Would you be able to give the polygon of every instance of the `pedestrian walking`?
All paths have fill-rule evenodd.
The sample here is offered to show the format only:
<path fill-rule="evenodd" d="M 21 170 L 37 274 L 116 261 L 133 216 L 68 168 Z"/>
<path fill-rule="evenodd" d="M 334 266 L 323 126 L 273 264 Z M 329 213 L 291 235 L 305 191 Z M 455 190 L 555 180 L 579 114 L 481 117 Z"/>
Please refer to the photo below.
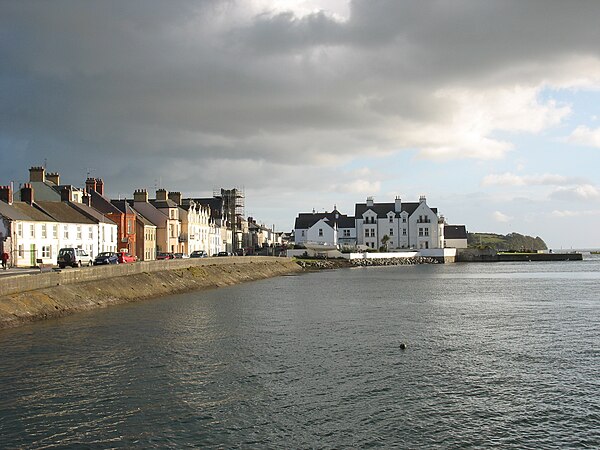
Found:
<path fill-rule="evenodd" d="M 7 270 L 8 266 L 8 261 L 10 257 L 8 253 L 4 251 L 1 256 L 2 264 L 2 268 L 5 270 Z"/>

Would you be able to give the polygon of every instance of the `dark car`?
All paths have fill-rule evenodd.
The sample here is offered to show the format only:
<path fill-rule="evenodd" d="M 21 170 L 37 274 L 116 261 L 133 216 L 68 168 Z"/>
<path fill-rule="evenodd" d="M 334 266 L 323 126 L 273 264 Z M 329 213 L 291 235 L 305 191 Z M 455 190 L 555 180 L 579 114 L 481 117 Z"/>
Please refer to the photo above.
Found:
<path fill-rule="evenodd" d="M 208 254 L 203 250 L 195 250 L 190 254 L 190 258 L 203 258 L 208 257 Z"/>
<path fill-rule="evenodd" d="M 222 252 L 218 252 L 217 255 L 218 257 L 222 257 L 231 256 L 231 254 L 225 251 L 220 251 Z"/>
<path fill-rule="evenodd" d="M 174 257 L 173 253 L 165 252 L 159 252 L 156 257 L 157 260 L 167 260 L 174 259 Z"/>
<path fill-rule="evenodd" d="M 94 260 L 93 264 L 96 265 L 100 265 L 119 264 L 119 258 L 116 252 L 103 252 L 99 254 L 98 254 Z"/>

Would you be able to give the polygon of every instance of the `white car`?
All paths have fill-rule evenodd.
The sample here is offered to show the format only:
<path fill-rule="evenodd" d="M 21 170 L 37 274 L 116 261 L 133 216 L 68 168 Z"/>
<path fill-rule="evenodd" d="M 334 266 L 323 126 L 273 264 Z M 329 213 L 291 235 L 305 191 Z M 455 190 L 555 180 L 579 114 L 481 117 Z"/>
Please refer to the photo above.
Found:
<path fill-rule="evenodd" d="M 92 257 L 88 254 L 82 249 L 78 248 L 60 248 L 57 259 L 57 264 L 61 269 L 67 266 L 76 267 L 87 266 L 91 266 L 93 262 Z"/>

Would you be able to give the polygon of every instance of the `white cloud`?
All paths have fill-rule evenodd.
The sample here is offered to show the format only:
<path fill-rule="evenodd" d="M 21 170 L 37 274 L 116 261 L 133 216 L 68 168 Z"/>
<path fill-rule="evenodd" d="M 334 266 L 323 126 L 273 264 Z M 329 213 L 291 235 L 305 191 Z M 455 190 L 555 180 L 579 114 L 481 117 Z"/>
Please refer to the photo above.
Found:
<path fill-rule="evenodd" d="M 569 201 L 575 201 L 579 200 L 588 201 L 593 200 L 600 199 L 600 190 L 596 187 L 590 184 L 581 185 L 569 187 L 559 187 L 551 194 L 551 198 Z"/>
<path fill-rule="evenodd" d="M 331 190 L 344 193 L 350 193 L 367 195 L 371 195 L 375 194 L 379 192 L 381 188 L 381 182 L 377 181 L 373 181 L 362 179 L 359 179 L 344 183 L 335 184 L 331 185 Z"/>
<path fill-rule="evenodd" d="M 523 186 L 546 185 L 553 185 L 557 186 L 573 184 L 582 181 L 578 178 L 564 176 L 556 174 L 526 175 L 519 175 L 507 172 L 502 174 L 490 174 L 484 177 L 481 183 L 482 186 L 491 186 L 495 185 L 502 186 Z"/>
<path fill-rule="evenodd" d="M 575 210 L 554 210 L 551 214 L 552 217 L 559 218 L 569 218 L 576 217 L 593 216 L 600 215 L 600 210 L 583 210 L 579 211 Z"/>
<path fill-rule="evenodd" d="M 499 211 L 495 211 L 492 215 L 492 217 L 495 221 L 503 223 L 506 223 L 512 220 L 513 218 Z"/>
<path fill-rule="evenodd" d="M 591 129 L 587 127 L 582 125 L 577 127 L 571 134 L 568 138 L 568 142 L 575 144 L 600 148 L 600 128 Z"/>

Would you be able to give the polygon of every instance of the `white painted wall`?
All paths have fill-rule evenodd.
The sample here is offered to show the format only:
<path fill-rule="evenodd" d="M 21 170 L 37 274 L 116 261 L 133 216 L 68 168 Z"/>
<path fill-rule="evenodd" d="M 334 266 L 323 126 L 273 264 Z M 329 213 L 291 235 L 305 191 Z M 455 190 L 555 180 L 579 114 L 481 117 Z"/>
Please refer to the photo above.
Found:
<path fill-rule="evenodd" d="M 328 221 L 321 219 L 308 229 L 306 233 L 306 241 L 311 242 L 331 244 L 333 245 L 337 244 L 337 230 L 331 227 Z"/>

